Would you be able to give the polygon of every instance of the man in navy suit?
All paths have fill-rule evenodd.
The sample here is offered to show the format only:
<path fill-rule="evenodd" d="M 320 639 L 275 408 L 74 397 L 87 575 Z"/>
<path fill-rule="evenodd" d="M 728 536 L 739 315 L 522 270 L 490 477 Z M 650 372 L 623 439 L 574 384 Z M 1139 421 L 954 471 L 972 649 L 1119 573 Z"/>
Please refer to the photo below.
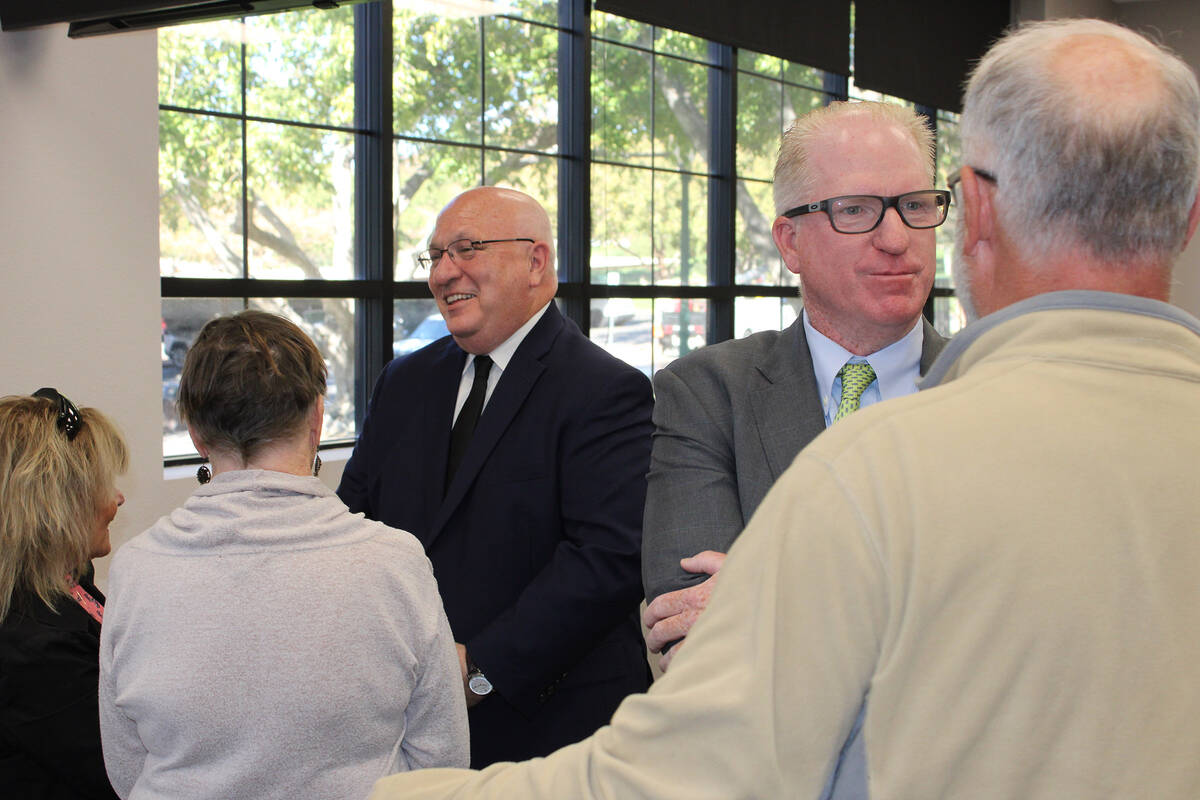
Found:
<path fill-rule="evenodd" d="M 652 396 L 648 378 L 591 343 L 553 304 L 557 281 L 551 225 L 545 210 L 532 198 L 513 190 L 482 186 L 459 195 L 440 214 L 428 249 L 417 257 L 429 270 L 429 285 L 451 335 L 389 364 L 377 382 L 356 447 L 337 491 L 350 508 L 418 536 L 431 560 L 459 652 L 471 728 L 473 767 L 543 755 L 587 736 L 607 722 L 623 697 L 647 688 L 649 677 L 639 626 L 641 525 L 650 449 Z"/>

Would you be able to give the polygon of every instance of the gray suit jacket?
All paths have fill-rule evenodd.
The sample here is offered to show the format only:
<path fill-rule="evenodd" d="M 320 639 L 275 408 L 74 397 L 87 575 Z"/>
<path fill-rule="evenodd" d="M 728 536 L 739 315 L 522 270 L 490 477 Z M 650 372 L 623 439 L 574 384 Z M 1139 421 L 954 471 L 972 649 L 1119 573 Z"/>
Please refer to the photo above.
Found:
<path fill-rule="evenodd" d="M 646 599 L 702 582 L 707 575 L 686 573 L 679 566 L 680 559 L 706 549 L 727 552 L 777 478 L 785 471 L 802 448 L 827 427 L 801 319 L 782 331 L 768 331 L 702 348 L 668 365 L 655 375 L 654 436 L 643 525 L 642 568 Z M 920 370 L 924 374 L 946 342 L 926 320 Z"/>

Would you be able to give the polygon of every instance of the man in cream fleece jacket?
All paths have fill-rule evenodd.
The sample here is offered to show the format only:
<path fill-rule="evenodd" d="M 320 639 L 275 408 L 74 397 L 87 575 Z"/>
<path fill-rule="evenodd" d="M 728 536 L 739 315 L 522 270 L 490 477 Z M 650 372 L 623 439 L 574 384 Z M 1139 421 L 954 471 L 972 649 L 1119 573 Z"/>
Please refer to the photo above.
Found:
<path fill-rule="evenodd" d="M 775 485 L 730 553 L 711 601 L 670 670 L 646 695 L 630 697 L 595 736 L 540 760 L 482 771 L 429 770 L 381 780 L 372 798 L 820 798 L 845 775 L 866 775 L 854 793 L 870 798 L 1195 798 L 1200 787 L 1200 543 L 1196 459 L 1200 449 L 1200 321 L 1167 303 L 1173 262 L 1196 228 L 1200 151 L 1200 89 L 1184 62 L 1134 33 L 1093 19 L 1030 24 L 997 42 L 970 79 L 962 121 L 963 165 L 957 185 L 959 296 L 979 317 L 945 348 L 915 395 L 863 410 L 818 436 Z M 844 768 L 842 748 L 861 709 L 865 770 Z"/>

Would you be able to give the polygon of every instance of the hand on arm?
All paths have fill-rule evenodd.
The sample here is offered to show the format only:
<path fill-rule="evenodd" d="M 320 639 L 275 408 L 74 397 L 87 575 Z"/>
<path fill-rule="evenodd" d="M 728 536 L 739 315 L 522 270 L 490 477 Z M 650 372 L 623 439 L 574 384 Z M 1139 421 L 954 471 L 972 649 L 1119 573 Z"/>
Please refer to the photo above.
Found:
<path fill-rule="evenodd" d="M 648 605 L 643 615 L 643 622 L 649 630 L 647 644 L 651 652 L 659 653 L 669 643 L 678 642 L 662 656 L 658 665 L 665 672 L 675 654 L 684 643 L 683 639 L 707 605 L 717 581 L 717 577 L 725 558 L 725 553 L 707 550 L 679 561 L 683 570 L 690 573 L 709 574 L 709 578 L 700 584 L 661 595 Z"/>

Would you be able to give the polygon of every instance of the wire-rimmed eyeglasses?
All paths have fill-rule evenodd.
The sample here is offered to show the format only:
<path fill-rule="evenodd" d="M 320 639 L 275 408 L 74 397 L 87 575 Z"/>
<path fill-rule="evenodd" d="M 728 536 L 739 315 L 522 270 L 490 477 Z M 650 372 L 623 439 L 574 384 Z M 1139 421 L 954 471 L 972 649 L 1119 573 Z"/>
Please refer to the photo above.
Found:
<path fill-rule="evenodd" d="M 535 243 L 536 239 L 520 237 L 515 238 L 484 240 L 472 240 L 465 238 L 453 241 L 444 248 L 432 248 L 414 253 L 414 260 L 419 268 L 430 271 L 441 259 L 447 253 L 454 262 L 471 260 L 477 251 L 486 250 L 485 245 L 512 242 L 522 242 Z"/>
<path fill-rule="evenodd" d="M 34 392 L 32 396 L 53 401 L 57 406 L 57 428 L 64 432 L 69 441 L 73 441 L 83 425 L 82 415 L 73 403 L 54 388 L 45 387 Z"/>
<path fill-rule="evenodd" d="M 914 229 L 925 229 L 939 226 L 946 220 L 951 200 L 951 193 L 946 190 L 922 190 L 889 197 L 870 195 L 854 195 L 840 196 L 802 205 L 783 212 L 782 216 L 791 218 L 806 214 L 825 211 L 835 232 L 848 234 L 868 233 L 878 227 L 888 208 L 895 208 L 905 225 Z"/>

